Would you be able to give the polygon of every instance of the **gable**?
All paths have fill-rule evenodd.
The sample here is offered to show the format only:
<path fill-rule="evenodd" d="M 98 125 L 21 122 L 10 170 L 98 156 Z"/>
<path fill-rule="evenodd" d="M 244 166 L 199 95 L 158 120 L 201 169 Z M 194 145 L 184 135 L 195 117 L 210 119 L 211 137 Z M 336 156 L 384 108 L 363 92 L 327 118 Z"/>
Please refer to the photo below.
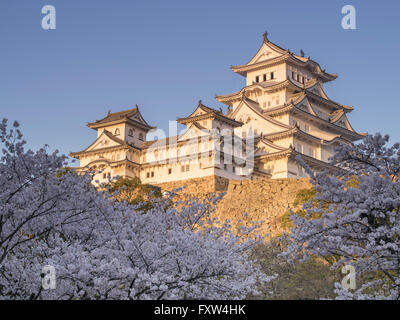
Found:
<path fill-rule="evenodd" d="M 245 127 L 262 128 L 262 132 L 266 133 L 280 131 L 288 129 L 290 127 L 280 123 L 272 118 L 268 116 L 262 115 L 249 106 L 249 105 L 242 101 L 231 116 L 235 119 L 245 124 L 242 126 Z"/>
<path fill-rule="evenodd" d="M 266 154 L 277 152 L 284 150 L 286 149 L 284 148 L 274 144 L 271 142 L 261 139 L 256 145 L 256 150 L 255 154 L 257 155 Z"/>
<path fill-rule="evenodd" d="M 306 89 L 308 90 L 308 91 L 313 93 L 326 99 L 329 100 L 328 96 L 327 96 L 322 87 L 320 83 L 318 82 L 312 86 Z"/>
<path fill-rule="evenodd" d="M 344 113 L 339 119 L 334 122 L 334 124 L 349 130 L 351 131 L 355 131 L 354 130 L 350 124 L 348 120 L 346 115 Z"/>
<path fill-rule="evenodd" d="M 279 51 L 273 49 L 272 47 L 265 43 L 263 43 L 263 44 L 259 50 L 256 54 L 247 64 L 252 64 L 256 63 L 275 58 L 282 55 L 282 53 L 278 52 Z"/>
<path fill-rule="evenodd" d="M 198 137 L 208 135 L 209 133 L 205 130 L 207 129 L 201 129 L 201 127 L 192 123 L 187 129 L 183 135 L 179 136 L 178 141 L 182 141 L 194 139 Z"/>
<path fill-rule="evenodd" d="M 315 116 L 317 115 L 312 105 L 309 101 L 305 95 L 304 99 L 297 103 L 296 102 L 296 107 L 301 110 L 305 112 L 309 113 Z"/>
<path fill-rule="evenodd" d="M 209 113 L 209 111 L 205 111 L 200 104 L 199 104 L 197 108 L 186 118 L 188 118 L 204 114 Z"/>
<path fill-rule="evenodd" d="M 122 144 L 111 138 L 103 131 L 103 133 L 84 151 L 90 151 L 95 150 L 112 147 L 122 145 Z"/>
<path fill-rule="evenodd" d="M 148 126 L 148 125 L 142 116 L 139 112 L 137 112 L 131 116 L 127 117 L 130 119 L 138 122 L 146 126 Z"/>

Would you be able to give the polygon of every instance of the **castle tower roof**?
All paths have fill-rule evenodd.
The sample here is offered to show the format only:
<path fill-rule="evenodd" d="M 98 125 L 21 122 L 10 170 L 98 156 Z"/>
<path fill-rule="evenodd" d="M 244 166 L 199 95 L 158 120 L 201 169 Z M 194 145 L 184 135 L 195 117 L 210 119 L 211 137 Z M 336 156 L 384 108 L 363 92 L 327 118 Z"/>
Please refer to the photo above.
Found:
<path fill-rule="evenodd" d="M 188 117 L 178 118 L 177 121 L 182 124 L 186 124 L 202 120 L 209 119 L 216 119 L 225 122 L 234 127 L 238 127 L 243 125 L 243 123 L 239 121 L 233 119 L 223 114 L 222 110 L 216 110 L 212 108 L 206 106 L 202 104 L 201 100 L 200 100 L 197 107 Z"/>
<path fill-rule="evenodd" d="M 96 129 L 106 127 L 111 125 L 123 123 L 127 122 L 146 130 L 150 130 L 156 128 L 149 125 L 144 119 L 139 110 L 139 108 L 136 104 L 136 107 L 131 109 L 126 110 L 112 113 L 109 111 L 106 117 L 87 124 L 89 128 Z"/>
<path fill-rule="evenodd" d="M 323 70 L 319 64 L 308 57 L 304 57 L 304 53 L 302 49 L 300 55 L 295 54 L 288 49 L 285 49 L 267 39 L 267 33 L 265 33 L 262 44 L 256 54 L 252 57 L 248 63 L 241 65 L 231 66 L 231 68 L 234 72 L 246 77 L 248 72 L 263 68 L 283 62 L 289 62 L 294 65 L 301 67 L 305 67 L 323 82 L 333 81 L 337 78 L 336 74 L 327 73 L 324 68 Z"/>

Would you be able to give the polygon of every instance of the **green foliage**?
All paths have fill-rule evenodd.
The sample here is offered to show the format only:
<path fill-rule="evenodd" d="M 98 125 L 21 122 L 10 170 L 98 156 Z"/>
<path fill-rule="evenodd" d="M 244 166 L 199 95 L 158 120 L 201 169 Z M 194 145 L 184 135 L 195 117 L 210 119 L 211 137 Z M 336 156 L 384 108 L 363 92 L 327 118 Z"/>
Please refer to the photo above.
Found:
<path fill-rule="evenodd" d="M 108 186 L 110 191 L 113 193 L 118 193 L 115 197 L 117 201 L 126 201 L 131 204 L 138 205 L 138 209 L 143 212 L 146 212 L 152 208 L 153 208 L 152 200 L 163 197 L 160 188 L 155 187 L 147 184 L 142 184 L 141 180 L 137 177 L 131 179 L 129 178 L 119 178 L 118 180 L 110 182 Z"/>
<path fill-rule="evenodd" d="M 56 176 L 59 178 L 63 177 L 65 174 L 70 173 L 75 173 L 75 170 L 73 168 L 69 167 L 65 167 L 61 168 L 58 172 L 57 170 Z"/>
<path fill-rule="evenodd" d="M 302 189 L 297 192 L 293 205 L 297 207 L 297 206 L 301 206 L 305 203 L 311 200 L 313 200 L 316 194 L 316 190 L 313 188 L 309 188 L 311 189 Z M 294 212 L 288 211 L 282 216 L 281 221 L 281 226 L 283 230 L 290 230 L 293 226 L 293 224 L 291 218 L 292 215 L 295 214 L 302 217 L 305 217 L 306 213 L 304 210 L 300 209 Z"/>
<path fill-rule="evenodd" d="M 286 244 L 281 240 L 277 238 L 273 238 L 268 242 L 259 246 L 253 250 L 252 256 L 258 260 L 262 267 L 262 271 L 268 274 L 277 274 L 278 277 L 260 288 L 262 295 L 256 298 L 276 300 L 303 300 L 327 298 L 332 299 L 335 297 L 334 292 L 334 282 L 341 281 L 342 276 L 338 270 L 330 271 L 330 264 L 323 260 L 313 256 L 306 262 L 300 262 L 290 263 L 285 259 L 278 256 L 286 248 Z M 252 299 L 257 297 L 248 297 Z"/>

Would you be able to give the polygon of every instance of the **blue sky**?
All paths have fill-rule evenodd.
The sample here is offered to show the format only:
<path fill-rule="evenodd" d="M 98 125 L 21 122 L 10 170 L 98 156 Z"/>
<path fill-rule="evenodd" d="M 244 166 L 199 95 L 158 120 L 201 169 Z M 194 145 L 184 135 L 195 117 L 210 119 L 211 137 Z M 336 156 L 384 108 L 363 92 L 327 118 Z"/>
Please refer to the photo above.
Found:
<path fill-rule="evenodd" d="M 108 110 L 117 111 L 133 107 L 138 104 L 144 117 L 150 124 L 166 130 L 169 120 L 188 115 L 196 106 L 199 99 L 213 108 L 225 107 L 214 99 L 215 94 L 225 94 L 240 90 L 244 85 L 244 78 L 232 72 L 229 66 L 246 63 L 255 53 L 261 44 L 263 31 L 268 30 L 270 40 L 297 53 L 302 50 L 329 72 L 339 74 L 338 79 L 325 85 L 326 92 L 333 100 L 356 107 L 349 119 L 357 131 L 373 133 L 378 131 L 392 135 L 391 142 L 400 141 L 398 82 L 400 77 L 399 62 L 400 1 L 329 1 L 311 0 L 297 1 L 213 0 L 194 1 L 72 0 L 1 0 L 0 5 L 0 117 L 19 121 L 30 147 L 37 148 L 49 143 L 51 150 L 58 149 L 64 153 L 82 150 L 95 139 L 96 132 L 86 127 L 87 122 L 102 118 Z M 57 30 L 44 31 L 41 27 L 41 7 L 49 3 L 56 8 Z M 357 30 L 344 30 L 341 26 L 341 7 L 347 4 L 355 5 L 357 16 Z"/>

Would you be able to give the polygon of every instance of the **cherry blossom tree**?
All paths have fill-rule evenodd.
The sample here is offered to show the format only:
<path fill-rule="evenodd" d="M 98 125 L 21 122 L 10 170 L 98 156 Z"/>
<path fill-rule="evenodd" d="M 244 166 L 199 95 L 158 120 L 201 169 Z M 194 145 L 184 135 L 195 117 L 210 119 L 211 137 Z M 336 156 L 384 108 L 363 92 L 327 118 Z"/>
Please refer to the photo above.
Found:
<path fill-rule="evenodd" d="M 16 121 L 10 129 L 5 118 L 0 125 L 0 138 L 2 149 L 0 160 L 0 298 L 5 299 L 188 299 L 206 298 L 210 299 L 243 298 L 249 294 L 257 294 L 257 287 L 271 279 L 260 271 L 260 266 L 248 257 L 248 251 L 257 244 L 260 239 L 250 239 L 245 236 L 259 226 L 256 222 L 252 228 L 242 228 L 241 234 L 233 234 L 228 222 L 218 222 L 212 216 L 214 205 L 220 198 L 215 196 L 203 201 L 193 200 L 171 206 L 171 197 L 155 199 L 152 207 L 145 212 L 140 211 L 137 205 L 115 201 L 109 190 L 98 191 L 91 183 L 93 172 L 80 175 L 66 168 L 68 158 L 56 152 L 49 154 L 46 147 L 35 152 L 25 149 L 25 143 Z M 54 266 L 56 285 L 55 289 L 46 290 L 42 285 L 43 269 L 45 265 Z"/>
<path fill-rule="evenodd" d="M 298 159 L 307 169 L 316 192 L 315 198 L 304 205 L 306 216 L 292 215 L 294 225 L 288 238 L 290 242 L 289 249 L 284 254 L 288 259 L 307 258 L 311 254 L 327 258 L 334 262 L 331 268 L 337 268 L 351 264 L 356 270 L 356 290 L 351 290 L 337 283 L 335 288 L 339 299 L 400 299 L 400 293 L 400 184 L 399 180 L 400 166 L 400 145 L 386 146 L 390 137 L 378 134 L 367 136 L 362 142 L 356 145 L 345 144 L 339 147 L 330 164 L 337 166 L 338 171 L 313 173 L 299 157 Z"/>

